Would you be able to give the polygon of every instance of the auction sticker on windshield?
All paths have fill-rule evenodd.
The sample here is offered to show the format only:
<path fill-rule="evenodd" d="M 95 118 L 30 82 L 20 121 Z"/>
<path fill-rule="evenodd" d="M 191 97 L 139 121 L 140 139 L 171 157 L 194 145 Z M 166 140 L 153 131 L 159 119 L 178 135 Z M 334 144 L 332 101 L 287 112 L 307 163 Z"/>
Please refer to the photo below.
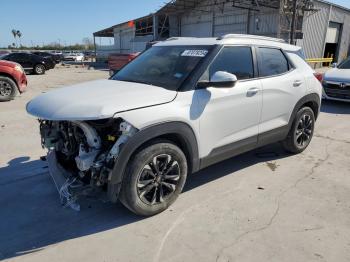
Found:
<path fill-rule="evenodd" d="M 207 55 L 208 51 L 209 50 L 186 50 L 180 55 L 183 56 L 198 57 L 205 57 Z"/>

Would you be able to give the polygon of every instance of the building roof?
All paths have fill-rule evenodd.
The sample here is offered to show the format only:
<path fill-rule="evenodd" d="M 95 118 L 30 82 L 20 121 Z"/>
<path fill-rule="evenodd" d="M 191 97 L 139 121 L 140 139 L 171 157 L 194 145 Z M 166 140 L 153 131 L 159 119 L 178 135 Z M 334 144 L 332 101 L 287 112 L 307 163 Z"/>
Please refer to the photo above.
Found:
<path fill-rule="evenodd" d="M 131 22 L 135 23 L 141 20 L 152 17 L 153 15 L 154 14 L 150 14 L 136 19 L 121 23 L 117 24 L 107 28 L 101 30 L 93 33 L 93 36 L 96 37 L 113 37 L 114 35 L 114 29 L 122 26 L 126 25 Z"/>
<path fill-rule="evenodd" d="M 254 1 L 250 0 L 216 0 L 214 5 L 220 6 L 229 3 L 238 8 L 249 9 L 257 9 L 260 7 L 265 7 L 277 9 L 280 7 L 280 0 L 258 0 Z M 203 8 L 202 0 L 172 0 L 156 12 L 159 14 L 176 14 L 183 13 L 191 9 L 195 9 L 200 3 Z M 203 7 L 212 6 L 212 4 L 207 4 Z M 207 10 L 203 10 L 197 9 L 199 11 L 207 12 Z"/>
<path fill-rule="evenodd" d="M 316 0 L 314 1 L 324 3 L 326 4 L 337 7 L 338 8 L 342 9 L 346 11 L 350 12 L 350 8 L 345 7 L 338 4 L 333 3 L 325 0 Z"/>
<path fill-rule="evenodd" d="M 203 0 L 170 0 L 154 14 L 177 14 L 186 12 L 189 9 L 195 9 Z M 279 8 L 280 0 L 258 0 L 254 1 L 250 0 L 217 0 L 216 3 L 217 5 L 229 2 L 236 6 L 236 7 L 245 9 L 247 8 L 251 8 L 251 6 L 256 7 L 262 6 L 272 8 Z M 93 33 L 94 37 L 114 37 L 114 28 L 119 27 L 125 25 L 131 21 L 120 23 L 104 29 Z M 324 0 L 316 0 L 314 1 L 337 7 L 343 10 L 350 12 L 349 8 Z M 132 20 L 136 22 L 143 19 L 148 18 L 154 15 L 153 13 L 149 14 L 149 15 Z"/>

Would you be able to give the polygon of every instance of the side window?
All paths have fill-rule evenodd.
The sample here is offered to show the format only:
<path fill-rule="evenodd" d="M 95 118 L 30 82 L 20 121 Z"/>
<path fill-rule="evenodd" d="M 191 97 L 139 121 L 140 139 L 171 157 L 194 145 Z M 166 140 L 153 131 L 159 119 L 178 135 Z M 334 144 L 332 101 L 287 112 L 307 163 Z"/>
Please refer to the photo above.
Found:
<path fill-rule="evenodd" d="M 272 48 L 258 48 L 258 58 L 259 72 L 259 76 L 262 77 L 277 75 L 282 74 L 289 71 L 289 63 L 285 56 L 284 55 L 281 50 Z"/>
<path fill-rule="evenodd" d="M 250 47 L 242 47 L 239 46 L 235 47 L 224 47 L 219 54 L 212 63 L 209 68 L 209 77 L 213 75 L 216 71 L 225 71 L 236 75 L 238 80 L 253 78 L 254 76 L 254 67 L 253 62 L 252 51 Z"/>
<path fill-rule="evenodd" d="M 12 61 L 16 61 L 20 58 L 19 55 L 20 54 L 14 53 L 10 55 L 9 56 L 9 60 Z"/>

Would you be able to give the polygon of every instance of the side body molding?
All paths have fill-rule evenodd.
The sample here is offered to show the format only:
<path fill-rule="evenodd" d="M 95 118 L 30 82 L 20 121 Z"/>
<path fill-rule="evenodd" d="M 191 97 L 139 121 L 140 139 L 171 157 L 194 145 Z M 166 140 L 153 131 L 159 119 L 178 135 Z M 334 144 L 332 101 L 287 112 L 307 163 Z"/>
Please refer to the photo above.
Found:
<path fill-rule="evenodd" d="M 142 145 L 155 138 L 165 135 L 174 135 L 182 141 L 181 146 L 189 162 L 189 172 L 195 172 L 199 170 L 199 156 L 197 140 L 195 135 L 190 126 L 182 122 L 167 122 L 158 124 L 142 129 L 138 132 L 123 145 L 121 151 L 112 171 L 109 184 L 108 195 L 113 202 L 119 193 L 121 183 L 128 163 L 134 152 Z"/>

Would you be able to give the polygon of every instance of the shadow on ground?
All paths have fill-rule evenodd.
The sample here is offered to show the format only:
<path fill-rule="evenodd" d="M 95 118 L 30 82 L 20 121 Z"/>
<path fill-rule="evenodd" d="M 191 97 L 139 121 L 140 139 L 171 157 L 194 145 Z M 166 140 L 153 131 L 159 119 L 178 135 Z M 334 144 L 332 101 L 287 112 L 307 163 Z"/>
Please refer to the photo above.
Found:
<path fill-rule="evenodd" d="M 81 212 L 76 212 L 69 209 L 63 209 L 60 205 L 56 189 L 48 174 L 47 164 L 39 160 L 31 161 L 29 157 L 24 156 L 9 161 L 5 167 L 0 168 L 0 205 L 1 209 L 0 224 L 0 259 L 9 258 L 40 250 L 50 245 L 104 231 L 124 226 L 142 219 L 131 213 L 120 204 L 114 205 L 91 199 L 81 200 Z M 271 162 L 288 156 L 281 148 L 279 144 L 274 144 L 242 155 L 212 166 L 188 177 L 184 191 L 188 192 L 213 181 L 231 175 L 238 171 L 261 162 Z M 350 104 L 330 101 L 324 101 L 321 110 L 322 112 L 336 114 L 350 114 Z"/>
<path fill-rule="evenodd" d="M 37 251 L 53 244 L 123 226 L 143 219 L 131 213 L 119 203 L 115 205 L 91 199 L 80 200 L 81 210 L 79 213 L 69 209 L 63 209 L 60 205 L 56 189 L 47 172 L 47 164 L 39 160 L 29 161 L 29 157 L 22 157 L 10 161 L 7 167 L 0 168 L 0 204 L 1 208 L 0 227 L 0 259 L 13 257 Z M 287 157 L 278 144 L 275 144 L 228 160 L 210 167 L 189 177 L 184 191 L 189 191 L 210 182 L 228 175 L 257 163 Z"/>
<path fill-rule="evenodd" d="M 350 103 L 346 102 L 336 101 L 326 100 L 324 100 L 322 101 L 321 112 L 335 114 L 350 114 Z"/>

